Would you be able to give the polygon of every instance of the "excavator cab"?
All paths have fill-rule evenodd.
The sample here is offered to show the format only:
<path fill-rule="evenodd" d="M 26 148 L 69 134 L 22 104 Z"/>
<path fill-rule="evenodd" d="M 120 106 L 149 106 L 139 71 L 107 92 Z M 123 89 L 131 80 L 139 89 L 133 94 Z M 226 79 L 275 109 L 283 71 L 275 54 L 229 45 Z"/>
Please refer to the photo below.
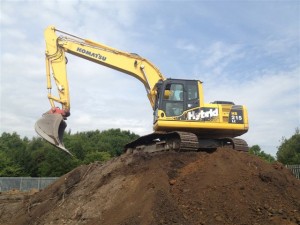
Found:
<path fill-rule="evenodd" d="M 164 81 L 157 84 L 156 86 L 158 94 L 156 99 L 155 110 L 156 112 L 161 111 L 160 117 L 164 118 L 171 117 L 176 117 L 182 115 L 186 111 L 190 109 L 195 108 L 200 106 L 199 93 L 200 92 L 198 82 L 200 81 L 194 80 L 170 79 Z"/>
<path fill-rule="evenodd" d="M 202 82 L 198 80 L 172 79 L 167 79 L 156 84 L 157 93 L 154 109 L 154 120 L 153 127 L 155 131 L 162 132 L 182 131 L 186 132 L 190 132 L 195 134 L 202 138 L 233 138 L 242 135 L 248 131 L 247 109 L 241 105 L 236 105 L 232 102 L 226 101 L 217 101 L 209 103 L 204 103 Z"/>

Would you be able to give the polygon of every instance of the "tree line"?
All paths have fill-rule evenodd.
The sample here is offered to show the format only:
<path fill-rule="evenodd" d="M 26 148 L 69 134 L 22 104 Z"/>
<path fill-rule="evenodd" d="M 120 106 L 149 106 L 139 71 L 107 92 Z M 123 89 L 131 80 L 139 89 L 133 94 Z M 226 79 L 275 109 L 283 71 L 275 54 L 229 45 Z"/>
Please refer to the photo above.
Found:
<path fill-rule="evenodd" d="M 123 131 L 119 129 L 111 129 L 104 131 L 95 130 L 97 131 L 79 132 L 72 135 L 70 131 L 64 135 L 64 145 L 73 153 L 75 157 L 71 157 L 43 140 L 39 137 L 33 137 L 31 140 L 26 137 L 22 138 L 16 133 L 2 133 L 0 140 L 0 176 L 6 176 L 10 177 L 15 176 L 46 177 L 58 177 L 83 164 L 87 164 L 96 161 L 103 162 L 122 154 L 124 145 L 129 142 L 134 140 L 140 136 L 129 131 Z M 279 161 L 284 164 L 300 164 L 300 133 L 298 127 L 292 137 L 282 139 L 277 151 L 276 158 L 271 155 L 264 152 L 259 145 L 255 145 L 250 148 L 249 153 L 257 156 L 269 162 Z"/>
<path fill-rule="evenodd" d="M 16 132 L 12 133 L 2 133 L 0 140 L 0 176 L 19 176 L 42 177 L 57 177 L 62 175 L 82 164 L 87 164 L 96 161 L 104 162 L 123 153 L 123 146 L 127 143 L 139 137 L 138 135 L 128 131 L 122 131 L 119 129 L 109 129 L 111 130 L 101 131 L 97 130 L 95 131 L 81 132 L 73 134 L 70 132 L 64 134 L 64 144 L 75 156 L 71 157 L 50 144 L 46 142 L 39 137 L 33 137 L 30 141 L 27 137 L 21 138 Z"/>

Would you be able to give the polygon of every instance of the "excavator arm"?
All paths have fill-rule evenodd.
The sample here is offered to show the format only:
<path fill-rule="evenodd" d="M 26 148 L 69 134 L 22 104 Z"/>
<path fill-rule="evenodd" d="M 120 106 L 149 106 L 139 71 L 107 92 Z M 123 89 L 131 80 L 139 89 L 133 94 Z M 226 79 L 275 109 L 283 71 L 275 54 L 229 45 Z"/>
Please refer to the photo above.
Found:
<path fill-rule="evenodd" d="M 59 30 L 50 25 L 45 31 L 46 51 L 46 74 L 47 80 L 48 98 L 50 102 L 51 109 L 42 116 L 36 123 L 35 128 L 39 135 L 49 142 L 67 153 L 72 154 L 64 147 L 62 139 L 64 131 L 66 127 L 65 119 L 70 115 L 70 95 L 66 68 L 67 62 L 66 53 L 68 53 L 113 69 L 132 76 L 142 82 L 145 87 L 149 101 L 153 109 L 155 108 L 156 88 L 156 84 L 160 81 L 164 81 L 165 79 L 158 69 L 152 63 L 136 54 L 124 52 L 96 42 L 78 37 Z M 52 94 L 52 84 L 54 80 L 59 97 Z M 58 103 L 62 107 L 57 107 Z"/>

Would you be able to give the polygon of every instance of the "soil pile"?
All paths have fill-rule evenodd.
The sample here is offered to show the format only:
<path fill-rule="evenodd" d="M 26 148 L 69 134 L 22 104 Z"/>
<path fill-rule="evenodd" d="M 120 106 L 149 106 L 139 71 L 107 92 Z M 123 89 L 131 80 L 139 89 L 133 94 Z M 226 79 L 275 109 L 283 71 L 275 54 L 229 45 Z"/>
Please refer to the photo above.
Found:
<path fill-rule="evenodd" d="M 188 152 L 182 153 L 170 152 L 125 154 L 104 164 L 95 163 L 79 167 L 64 176 L 44 190 L 37 193 L 9 203 L 4 200 L 0 201 L 0 225 L 18 224 L 22 225 L 29 224 L 48 225 L 52 224 L 121 225 L 207 225 L 211 224 L 258 225 L 272 224 L 279 225 L 300 225 L 300 182 L 281 164 L 269 164 L 252 155 L 227 149 L 218 149 L 213 152 Z"/>

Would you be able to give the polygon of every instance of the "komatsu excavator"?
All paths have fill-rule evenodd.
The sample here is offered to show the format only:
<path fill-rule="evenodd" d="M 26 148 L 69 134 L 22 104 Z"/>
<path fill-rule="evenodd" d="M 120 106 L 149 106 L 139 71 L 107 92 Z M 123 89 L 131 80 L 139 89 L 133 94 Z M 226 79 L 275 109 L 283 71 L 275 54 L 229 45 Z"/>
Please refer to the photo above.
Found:
<path fill-rule="evenodd" d="M 66 125 L 65 119 L 70 115 L 70 95 L 66 67 L 67 60 L 66 53 L 74 55 L 132 76 L 137 79 L 144 85 L 151 105 L 153 109 L 153 126 L 154 132 L 148 135 L 143 136 L 132 142 L 127 144 L 124 148 L 126 152 L 141 151 L 151 152 L 172 150 L 175 151 L 198 151 L 204 149 L 213 149 L 226 146 L 239 151 L 248 151 L 248 146 L 245 140 L 236 137 L 248 132 L 248 118 L 246 106 L 240 105 L 236 105 L 232 102 L 228 101 L 217 101 L 210 103 L 205 103 L 204 100 L 202 82 L 198 80 L 174 79 L 166 79 L 156 66 L 146 59 L 136 54 L 129 53 L 86 39 L 84 39 L 57 29 L 53 26 L 48 26 L 45 31 L 46 51 L 46 74 L 48 94 L 48 98 L 50 102 L 51 109 L 47 112 L 36 122 L 35 127 L 36 132 L 43 138 L 60 149 L 71 154 L 65 147 L 63 143 L 63 136 Z M 51 92 L 53 79 L 55 82 L 59 96 L 54 96 Z M 59 103 L 61 107 L 56 106 Z"/>

